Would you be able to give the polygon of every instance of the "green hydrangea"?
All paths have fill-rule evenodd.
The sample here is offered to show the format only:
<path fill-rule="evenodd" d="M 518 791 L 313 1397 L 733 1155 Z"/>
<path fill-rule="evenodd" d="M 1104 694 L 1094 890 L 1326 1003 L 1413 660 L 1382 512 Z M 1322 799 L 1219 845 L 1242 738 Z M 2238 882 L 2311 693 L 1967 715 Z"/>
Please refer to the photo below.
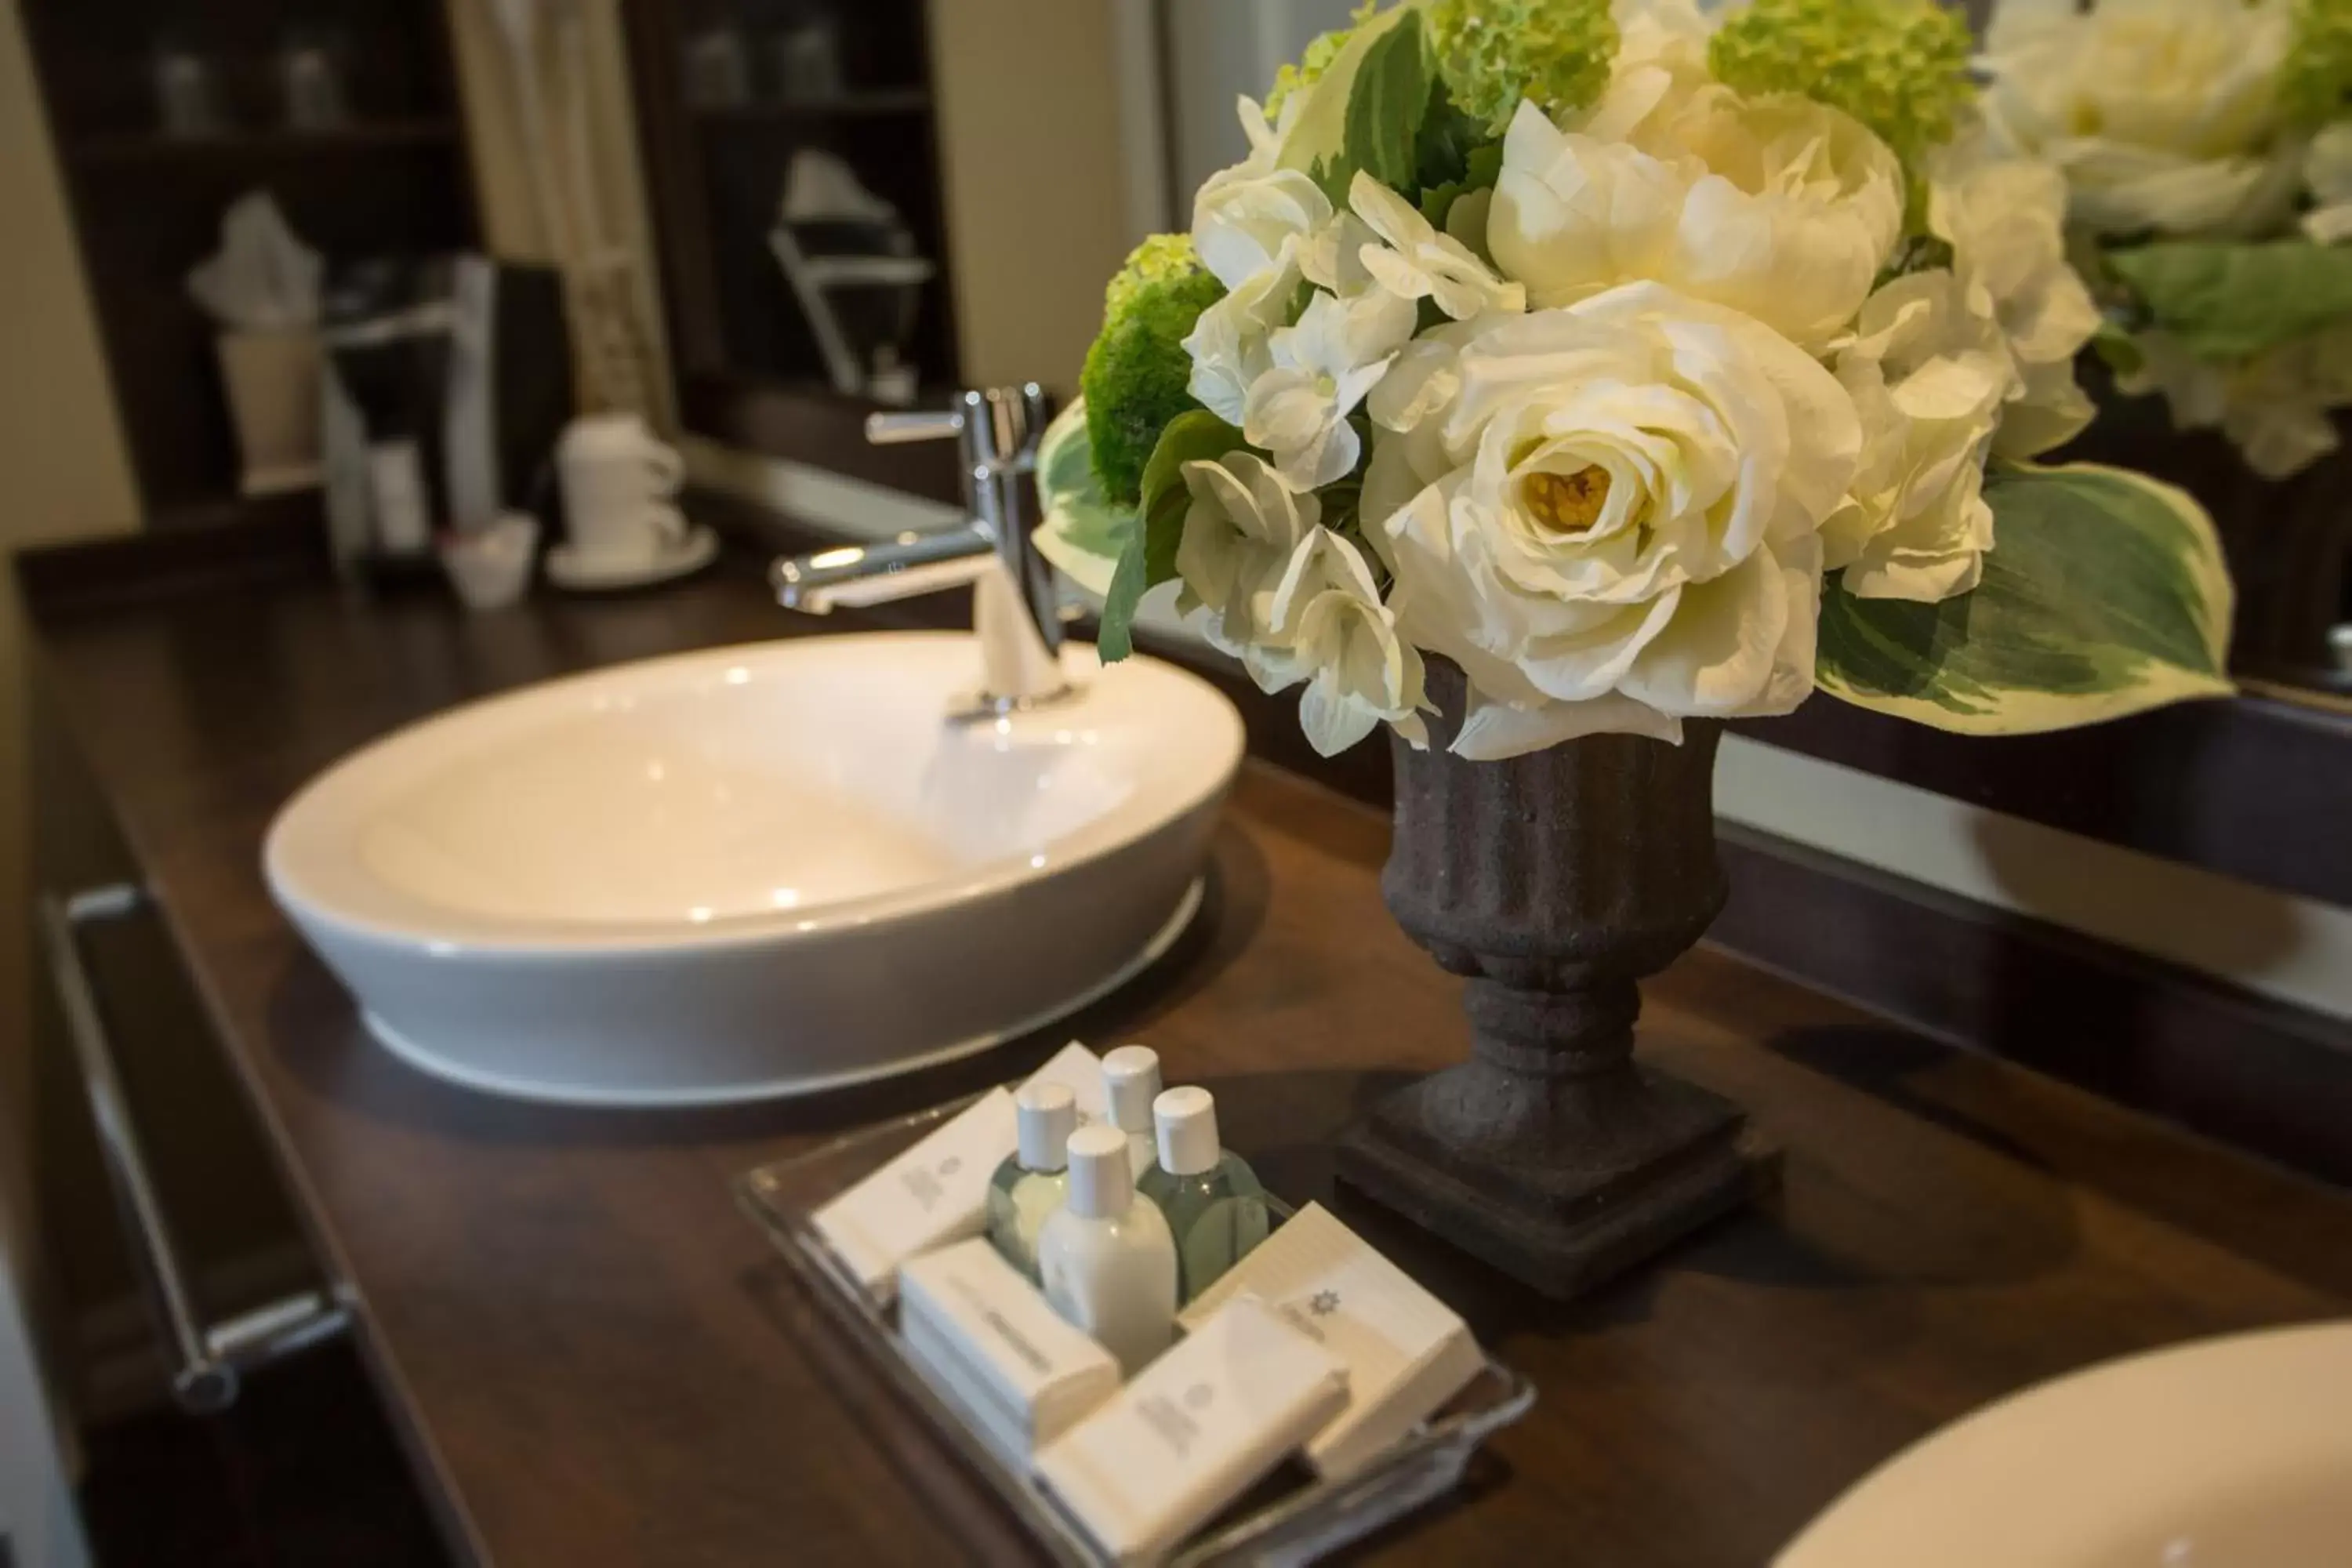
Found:
<path fill-rule="evenodd" d="M 1149 237 L 1132 251 L 1106 289 L 1105 315 L 1106 322 L 1124 313 L 1147 286 L 1181 279 L 1202 270 L 1189 234 L 1161 234 Z"/>
<path fill-rule="evenodd" d="M 1164 234 L 1147 240 L 1134 252 L 1106 290 L 1105 325 L 1087 356 L 1081 377 L 1089 443 L 1097 473 L 1112 502 L 1129 508 L 1139 503 L 1144 468 L 1163 428 L 1179 415 L 1197 406 L 1189 393 L 1191 362 L 1182 346 L 1202 310 L 1223 296 L 1223 287 L 1201 266 L 1187 236 Z"/>
<path fill-rule="evenodd" d="M 2352 0 L 2299 0 L 2294 15 L 2294 41 L 2281 76 L 2280 97 L 2288 116 L 2300 124 L 2315 126 L 2341 117 L 2352 109 Z"/>
<path fill-rule="evenodd" d="M 1950 139 L 1973 90 L 1968 72 L 1972 42 L 1965 17 L 1927 0 L 1755 0 L 1726 19 L 1709 46 L 1712 68 L 1717 79 L 1747 93 L 1797 93 L 1844 111 L 1877 134 L 1914 169 L 1926 151 Z"/>
<path fill-rule="evenodd" d="M 1353 36 L 1353 27 L 1327 32 L 1316 37 L 1307 47 L 1298 63 L 1281 66 L 1263 107 L 1270 121 L 1277 117 L 1283 105 L 1292 95 L 1312 89 Z M 1360 26 L 1375 9 L 1374 0 L 1367 0 L 1353 16 Z"/>
<path fill-rule="evenodd" d="M 1431 45 L 1448 93 L 1456 107 L 1496 134 L 1505 130 L 1523 98 L 1552 115 L 1591 104 L 1606 85 L 1620 37 L 1609 0 L 1435 0 L 1426 13 Z"/>

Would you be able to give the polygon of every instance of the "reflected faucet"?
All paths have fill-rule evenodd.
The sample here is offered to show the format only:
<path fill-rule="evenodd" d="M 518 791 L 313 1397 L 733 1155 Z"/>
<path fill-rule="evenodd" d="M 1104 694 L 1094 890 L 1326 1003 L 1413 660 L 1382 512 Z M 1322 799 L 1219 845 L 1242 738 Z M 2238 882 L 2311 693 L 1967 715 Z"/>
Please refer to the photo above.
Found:
<path fill-rule="evenodd" d="M 782 605 L 812 614 L 895 601 L 969 584 L 975 591 L 975 626 L 984 658 L 981 710 L 997 715 L 1049 702 L 1072 692 L 1059 663 L 1062 626 L 1054 569 L 1034 548 L 1030 502 L 1038 442 L 1051 414 L 1043 388 L 1030 384 L 1018 387 L 965 391 L 949 410 L 869 415 L 865 437 L 874 446 L 954 438 L 961 442 L 969 523 L 937 534 L 903 536 L 887 544 L 842 546 L 775 562 L 770 576 Z"/>

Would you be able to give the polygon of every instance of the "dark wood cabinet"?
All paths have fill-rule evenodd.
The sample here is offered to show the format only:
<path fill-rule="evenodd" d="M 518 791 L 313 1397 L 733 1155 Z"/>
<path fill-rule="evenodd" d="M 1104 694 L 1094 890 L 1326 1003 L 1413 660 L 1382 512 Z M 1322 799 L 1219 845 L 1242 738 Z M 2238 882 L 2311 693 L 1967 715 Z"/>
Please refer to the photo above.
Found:
<path fill-rule="evenodd" d="M 26 0 L 22 9 L 146 516 L 155 524 L 216 517 L 238 505 L 238 456 L 214 350 L 214 325 L 186 292 L 186 272 L 217 246 L 222 211 L 248 190 L 270 191 L 296 233 L 331 260 L 430 253 L 475 243 L 479 230 L 444 5 L 415 0 Z M 286 56 L 297 48 L 315 49 L 328 59 L 346 111 L 333 129 L 292 129 L 284 82 Z M 174 70 L 210 123 L 203 134 L 168 129 L 165 77 Z"/>

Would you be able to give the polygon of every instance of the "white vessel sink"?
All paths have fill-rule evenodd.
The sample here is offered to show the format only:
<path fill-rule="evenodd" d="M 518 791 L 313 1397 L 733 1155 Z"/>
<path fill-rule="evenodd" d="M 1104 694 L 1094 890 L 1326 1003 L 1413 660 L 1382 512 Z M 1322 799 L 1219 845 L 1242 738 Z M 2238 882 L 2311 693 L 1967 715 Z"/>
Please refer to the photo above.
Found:
<path fill-rule="evenodd" d="M 809 639 L 700 652 L 561 680 L 453 710 L 365 748 L 314 781 L 278 817 L 265 850 L 269 883 L 289 917 L 357 997 L 377 1038 L 425 1071 L 489 1092 L 572 1104 L 705 1104 L 790 1096 L 910 1069 L 989 1047 L 1074 1011 L 1129 978 L 1173 942 L 1196 907 L 1214 816 L 1244 750 L 1239 715 L 1206 681 L 1149 658 L 1102 668 L 1089 647 L 1064 651 L 1078 697 L 1026 714 L 952 724 L 945 716 L 979 684 L 979 645 L 964 634 L 887 634 Z"/>

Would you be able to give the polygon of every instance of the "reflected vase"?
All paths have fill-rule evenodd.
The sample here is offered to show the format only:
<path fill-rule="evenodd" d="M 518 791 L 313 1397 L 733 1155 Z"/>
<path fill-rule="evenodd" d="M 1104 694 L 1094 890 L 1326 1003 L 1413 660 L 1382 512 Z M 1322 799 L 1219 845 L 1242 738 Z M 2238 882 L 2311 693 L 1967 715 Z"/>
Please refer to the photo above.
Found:
<path fill-rule="evenodd" d="M 1432 660 L 1429 693 L 1447 718 L 1433 721 L 1429 750 L 1396 744 L 1395 827 L 1382 892 L 1398 922 L 1445 971 L 1466 977 L 1469 1059 L 1394 1092 L 1344 1134 L 1337 1156 L 1343 1183 L 1549 1296 L 1570 1297 L 1639 1263 L 1697 1227 L 1747 1204 L 1778 1172 L 1732 1102 L 1635 1061 L 1641 982 L 1690 949 L 1723 908 L 1727 888 L 1715 848 L 1712 784 L 1720 725 L 1687 721 L 1680 746 L 1633 735 L 1592 735 L 1507 762 L 1468 763 L 1447 751 L 1465 707 L 1465 678 L 1456 667 Z"/>

